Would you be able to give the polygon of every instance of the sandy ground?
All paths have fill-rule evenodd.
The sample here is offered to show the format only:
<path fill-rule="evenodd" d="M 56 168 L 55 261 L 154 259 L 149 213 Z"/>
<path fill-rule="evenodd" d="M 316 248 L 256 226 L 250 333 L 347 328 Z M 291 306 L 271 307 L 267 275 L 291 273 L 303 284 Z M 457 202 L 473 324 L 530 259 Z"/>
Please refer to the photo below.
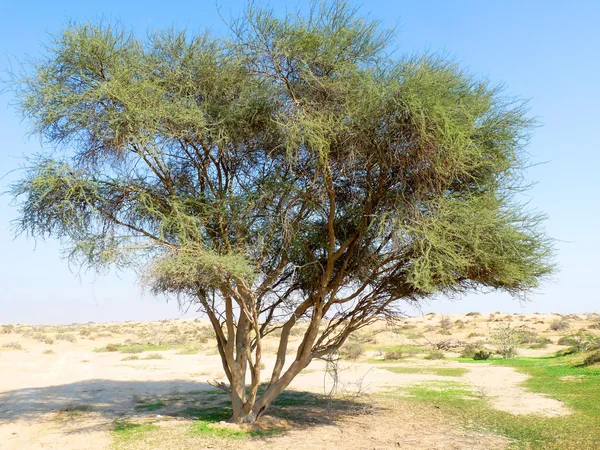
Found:
<path fill-rule="evenodd" d="M 111 446 L 110 428 L 114 419 L 134 411 L 136 397 L 155 396 L 213 389 L 206 381 L 223 377 L 220 362 L 209 343 L 202 354 L 181 355 L 175 350 L 161 351 L 165 359 L 155 360 L 123 361 L 123 353 L 99 353 L 92 350 L 112 342 L 123 342 L 126 336 L 98 338 L 93 341 L 81 338 L 74 343 L 59 341 L 51 345 L 41 343 L 31 338 L 8 333 L 0 335 L 0 345 L 17 341 L 22 343 L 23 350 L 4 350 L 0 352 L 0 449 L 105 449 Z M 260 448 L 349 448 L 480 449 L 504 448 L 507 442 L 501 437 L 465 431 L 454 426 L 444 418 L 430 411 L 410 410 L 395 410 L 393 404 L 385 404 L 372 414 L 349 417 L 338 423 L 316 425 L 309 429 L 293 429 L 283 435 L 261 442 Z M 469 370 L 464 376 L 452 378 L 423 373 L 405 374 L 392 373 L 379 365 L 363 362 L 343 362 L 340 382 L 349 385 L 359 380 L 370 394 L 434 381 L 458 381 L 488 399 L 492 407 L 515 414 L 536 414 L 542 416 L 569 415 L 568 409 L 559 401 L 528 391 L 521 384 L 527 377 L 511 368 L 488 364 L 467 364 L 449 361 L 428 361 L 412 357 L 397 364 L 408 367 L 458 367 Z M 323 362 L 316 361 L 292 383 L 292 389 L 322 394 L 327 387 Z M 452 334 L 451 339 L 468 339 L 469 333 L 484 334 L 497 316 L 484 317 L 453 316 L 451 320 L 462 320 L 468 324 Z M 519 323 L 555 338 L 561 333 L 550 334 L 547 330 L 554 316 L 519 316 Z M 375 344 L 405 343 L 406 337 L 380 329 Z M 429 329 L 441 316 L 429 316 L 406 320 L 418 329 Z M 221 448 L 256 448 L 256 444 L 237 441 L 231 444 L 220 442 Z M 182 425 L 180 421 L 166 421 L 160 425 L 173 434 Z M 547 349 L 527 350 L 527 354 L 542 355 L 561 347 L 551 346 Z M 574 329 L 585 325 L 585 316 L 572 319 Z M 190 448 L 204 448 L 202 442 L 190 442 Z M 86 410 L 74 415 L 69 412 L 79 406 Z M 267 358 L 267 370 L 273 362 Z M 50 348 L 54 353 L 44 354 Z M 155 448 L 164 448 L 157 442 Z"/>

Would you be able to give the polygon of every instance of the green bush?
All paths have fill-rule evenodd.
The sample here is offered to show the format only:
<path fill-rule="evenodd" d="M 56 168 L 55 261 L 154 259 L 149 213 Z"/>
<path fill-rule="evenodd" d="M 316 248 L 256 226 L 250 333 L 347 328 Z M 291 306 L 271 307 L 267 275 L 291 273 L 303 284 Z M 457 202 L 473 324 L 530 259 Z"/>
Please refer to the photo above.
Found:
<path fill-rule="evenodd" d="M 474 352 L 473 355 L 473 360 L 487 360 L 491 357 L 492 353 L 493 352 L 484 349 L 480 349 L 480 350 Z"/>
<path fill-rule="evenodd" d="M 600 348 L 600 338 L 592 333 L 587 332 L 583 330 L 580 330 L 576 333 L 572 333 L 568 335 L 561 337 L 558 342 L 559 345 L 565 345 L 570 347 L 571 353 L 583 352 Z"/>

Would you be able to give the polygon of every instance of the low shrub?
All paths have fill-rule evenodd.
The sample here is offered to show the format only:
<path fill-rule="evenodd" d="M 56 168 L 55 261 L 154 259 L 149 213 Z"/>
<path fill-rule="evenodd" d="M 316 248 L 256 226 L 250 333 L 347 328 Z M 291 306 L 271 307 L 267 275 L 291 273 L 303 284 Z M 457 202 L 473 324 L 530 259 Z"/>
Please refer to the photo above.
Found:
<path fill-rule="evenodd" d="M 517 351 L 521 338 L 521 330 L 513 326 L 509 323 L 499 326 L 491 331 L 490 337 L 492 343 L 496 349 L 496 352 L 504 358 L 508 359 L 513 358 L 517 355 Z"/>
<path fill-rule="evenodd" d="M 155 360 L 164 359 L 164 357 L 162 354 L 158 353 L 152 353 L 147 355 L 143 358 L 141 359 L 148 360 Z"/>
<path fill-rule="evenodd" d="M 425 359 L 430 360 L 437 360 L 444 359 L 445 357 L 444 352 L 439 350 L 431 350 L 425 357 Z"/>
<path fill-rule="evenodd" d="M 54 344 L 54 340 L 51 338 L 41 333 L 37 333 L 33 335 L 33 338 L 38 341 L 49 345 Z"/>
<path fill-rule="evenodd" d="M 480 349 L 480 350 L 475 351 L 473 355 L 473 360 L 487 360 L 492 356 L 492 352 L 484 349 Z"/>
<path fill-rule="evenodd" d="M 14 341 L 10 342 L 8 342 L 2 345 L 3 348 L 18 350 L 22 350 L 23 348 L 21 344 L 21 343 Z"/>
<path fill-rule="evenodd" d="M 3 325 L 1 329 L 0 327 L 0 334 L 10 334 L 15 332 L 15 328 L 14 325 L 10 324 L 6 325 Z"/>
<path fill-rule="evenodd" d="M 353 360 L 358 358 L 364 354 L 364 347 L 361 343 L 357 342 L 347 342 L 340 350 L 340 354 L 345 358 L 349 359 L 353 359 Z"/>
<path fill-rule="evenodd" d="M 131 355 L 122 359 L 122 361 L 140 360 L 138 359 L 140 359 L 138 355 Z"/>
<path fill-rule="evenodd" d="M 569 321 L 563 318 L 559 319 L 556 319 L 551 322 L 549 326 L 549 330 L 554 331 L 564 331 L 569 329 L 570 325 Z"/>
<path fill-rule="evenodd" d="M 568 335 L 561 337 L 558 342 L 559 345 L 565 345 L 570 347 L 570 353 L 575 353 L 588 351 L 598 349 L 600 349 L 600 338 L 592 333 L 587 332 L 583 330 L 580 330 L 576 333 L 572 333 Z"/>
<path fill-rule="evenodd" d="M 472 332 L 466 337 L 469 338 L 480 337 L 484 337 L 485 335 L 485 334 L 478 332 Z"/>
<path fill-rule="evenodd" d="M 384 360 L 398 360 L 402 359 L 406 357 L 403 353 L 402 351 L 396 350 L 394 351 L 389 351 L 384 353 Z"/>
<path fill-rule="evenodd" d="M 596 351 L 586 357 L 583 363 L 584 366 L 587 366 L 600 363 L 600 351 Z"/>
<path fill-rule="evenodd" d="M 71 334 L 57 334 L 55 337 L 56 340 L 62 340 L 67 341 L 73 343 L 74 343 L 78 340 Z"/>

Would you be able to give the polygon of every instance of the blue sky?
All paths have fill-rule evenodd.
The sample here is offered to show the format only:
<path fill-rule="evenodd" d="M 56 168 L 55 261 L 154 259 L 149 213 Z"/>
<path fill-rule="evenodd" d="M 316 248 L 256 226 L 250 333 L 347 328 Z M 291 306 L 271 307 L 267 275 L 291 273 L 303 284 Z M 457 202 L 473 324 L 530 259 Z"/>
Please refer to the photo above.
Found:
<path fill-rule="evenodd" d="M 399 53 L 419 53 L 425 50 L 446 52 L 471 72 L 506 85 L 508 93 L 530 99 L 531 114 L 537 116 L 543 125 L 537 130 L 529 147 L 532 161 L 542 163 L 528 170 L 528 179 L 537 183 L 527 195 L 530 206 L 548 213 L 547 232 L 557 240 L 559 270 L 553 282 L 545 284 L 525 305 L 504 294 L 470 295 L 459 300 L 438 299 L 424 306 L 424 310 L 447 313 L 472 311 L 535 312 L 587 312 L 600 310 L 598 288 L 600 241 L 598 226 L 600 219 L 600 147 L 598 143 L 600 92 L 600 1 L 516 1 L 490 2 L 466 1 L 371 1 L 362 5 L 361 11 L 389 26 L 399 24 L 396 45 Z M 21 237 L 14 239 L 10 224 L 16 213 L 7 196 L 0 196 L 0 323 L 63 323 L 112 320 L 149 320 L 181 316 L 175 303 L 143 293 L 131 273 L 100 275 L 79 273 L 60 258 L 60 244 L 54 241 L 36 242 Z M 142 36 L 149 30 L 173 26 L 199 32 L 209 28 L 218 33 L 224 32 L 224 25 L 217 12 L 217 2 L 200 0 L 168 2 L 114 1 L 92 2 L 56 1 L 5 2 L 0 9 L 0 68 L 7 68 L 10 61 L 38 55 L 47 39 L 47 32 L 58 33 L 69 19 L 84 21 L 101 17 L 118 20 Z M 17 169 L 21 156 L 41 150 L 37 137 L 26 138 L 27 124 L 21 121 L 10 106 L 11 93 L 0 94 L 0 175 Z M 243 9 L 245 2 L 219 0 L 222 15 L 237 14 Z M 306 1 L 272 1 L 277 10 L 306 6 Z M 0 191 L 5 191 L 14 173 L 0 179 Z"/>

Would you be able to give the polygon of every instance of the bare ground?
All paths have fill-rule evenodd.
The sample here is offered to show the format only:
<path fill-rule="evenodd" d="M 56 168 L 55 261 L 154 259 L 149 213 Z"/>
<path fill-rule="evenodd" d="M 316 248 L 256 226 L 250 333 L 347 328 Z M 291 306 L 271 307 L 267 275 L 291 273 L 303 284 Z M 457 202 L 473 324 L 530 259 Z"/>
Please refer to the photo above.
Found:
<path fill-rule="evenodd" d="M 38 342 L 21 329 L 21 337 L 16 332 L 0 335 L 0 345 L 19 339 L 24 349 L 0 351 L 0 449 L 109 449 L 112 441 L 110 431 L 114 418 L 133 417 L 142 421 L 155 418 L 156 414 L 136 411 L 136 398 L 180 395 L 184 400 L 189 393 L 213 390 L 205 381 L 222 377 L 222 369 L 211 345 L 207 344 L 199 354 L 179 355 L 177 350 L 161 351 L 165 359 L 123 361 L 127 354 L 115 352 L 99 353 L 92 350 L 112 342 L 125 341 L 126 333 L 89 340 L 80 336 L 75 343 L 59 341 L 51 345 Z M 259 446 L 268 449 L 366 448 L 455 449 L 503 449 L 508 443 L 503 437 L 464 430 L 432 408 L 398 403 L 376 394 L 424 382 L 448 380 L 450 378 L 428 373 L 394 373 L 377 364 L 364 359 L 356 363 L 344 362 L 341 381 L 349 385 L 358 381 L 372 396 L 373 409 L 366 413 L 342 415 L 334 420 L 310 420 L 286 422 L 287 433 L 261 440 Z M 528 391 L 520 385 L 527 377 L 511 368 L 488 364 L 467 364 L 449 361 L 427 361 L 412 357 L 396 364 L 403 367 L 425 368 L 432 367 L 469 369 L 465 375 L 451 378 L 488 397 L 491 407 L 514 414 L 537 414 L 541 416 L 569 415 L 568 409 L 559 401 Z M 257 448 L 257 441 L 218 441 L 190 436 L 183 431 L 190 420 L 170 419 L 166 413 L 165 418 L 157 422 L 162 432 L 160 442 L 142 441 L 127 448 Z M 322 394 L 327 388 L 323 362 L 317 361 L 294 381 L 291 389 Z M 452 319 L 465 321 L 467 325 L 455 331 L 453 338 L 468 340 L 467 336 L 475 331 L 483 333 L 496 318 L 456 316 Z M 519 316 L 520 323 L 556 339 L 559 334 L 546 331 L 554 316 Z M 376 346 L 409 342 L 402 334 L 375 329 Z M 418 329 L 430 329 L 436 318 L 427 316 L 406 321 Z M 198 322 L 170 321 L 159 325 L 164 327 L 177 325 L 181 328 L 196 326 Z M 552 346 L 548 349 L 526 350 L 530 354 L 542 355 L 561 347 Z M 573 319 L 573 327 L 583 326 L 585 318 Z M 43 354 L 51 348 L 54 354 Z M 129 325 L 131 329 L 145 325 Z M 266 359 L 267 370 L 271 361 Z"/>

